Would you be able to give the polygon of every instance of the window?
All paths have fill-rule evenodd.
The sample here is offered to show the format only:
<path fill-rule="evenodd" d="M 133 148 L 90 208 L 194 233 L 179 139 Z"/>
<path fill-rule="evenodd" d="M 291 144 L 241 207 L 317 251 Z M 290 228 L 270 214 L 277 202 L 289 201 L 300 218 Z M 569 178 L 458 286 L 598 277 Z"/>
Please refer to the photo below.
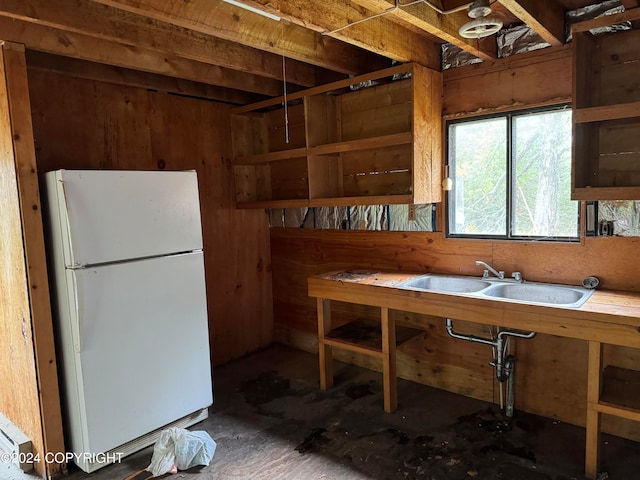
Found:
<path fill-rule="evenodd" d="M 571 153 L 572 137 L 570 108 L 557 108 L 551 109 L 519 112 L 452 122 L 448 123 L 448 165 L 454 188 L 448 193 L 448 236 L 455 237 L 550 240 L 577 240 L 579 236 L 579 202 L 570 200 L 571 178 Z"/>

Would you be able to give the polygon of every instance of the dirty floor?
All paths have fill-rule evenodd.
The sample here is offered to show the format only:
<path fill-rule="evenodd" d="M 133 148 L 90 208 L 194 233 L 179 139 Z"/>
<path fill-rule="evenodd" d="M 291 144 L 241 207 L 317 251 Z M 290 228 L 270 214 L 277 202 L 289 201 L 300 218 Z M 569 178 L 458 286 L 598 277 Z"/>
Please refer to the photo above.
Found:
<path fill-rule="evenodd" d="M 190 429 L 208 431 L 218 446 L 210 466 L 188 470 L 166 478 L 191 480 L 220 479 L 310 480 L 405 479 L 443 480 L 482 479 L 553 480 L 583 479 L 584 429 L 519 412 L 511 422 L 503 417 L 496 406 L 403 380 L 398 381 L 399 409 L 393 414 L 383 413 L 381 375 L 359 367 L 337 363 L 335 387 L 326 393 L 318 389 L 317 356 L 280 346 L 276 346 L 214 370 L 215 404 L 208 420 Z M 627 480 L 640 478 L 640 444 L 604 435 L 600 479 Z M 151 447 L 89 476 L 72 468 L 68 480 L 121 480 L 148 465 L 153 451 Z M 17 474 L 6 465 L 0 467 L 0 478 L 15 480 L 35 478 Z"/>

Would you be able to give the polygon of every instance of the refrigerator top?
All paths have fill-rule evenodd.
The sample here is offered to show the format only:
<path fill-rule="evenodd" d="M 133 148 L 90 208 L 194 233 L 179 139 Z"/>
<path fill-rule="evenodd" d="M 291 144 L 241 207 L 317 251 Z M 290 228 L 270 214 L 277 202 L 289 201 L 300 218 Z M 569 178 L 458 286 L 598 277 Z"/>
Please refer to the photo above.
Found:
<path fill-rule="evenodd" d="M 202 249 L 202 239 L 198 188 L 196 172 L 88 170 L 56 170 L 44 175 L 51 221 L 57 223 L 62 236 L 65 265 L 72 268 L 165 255 Z"/>

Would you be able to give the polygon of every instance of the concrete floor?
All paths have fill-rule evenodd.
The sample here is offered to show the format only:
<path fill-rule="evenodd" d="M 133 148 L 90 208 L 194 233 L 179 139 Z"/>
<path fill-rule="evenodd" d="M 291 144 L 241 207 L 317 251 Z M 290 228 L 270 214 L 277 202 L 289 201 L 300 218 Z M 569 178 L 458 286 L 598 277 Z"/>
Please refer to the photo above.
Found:
<path fill-rule="evenodd" d="M 337 364 L 334 389 L 323 393 L 318 389 L 317 356 L 276 346 L 214 370 L 215 403 L 209 419 L 190 430 L 206 430 L 218 444 L 211 465 L 186 471 L 170 477 L 191 480 L 267 479 L 271 480 L 394 479 L 452 480 L 473 479 L 554 480 L 583 479 L 584 429 L 519 412 L 508 422 L 494 405 L 401 380 L 398 386 L 399 408 L 394 414 L 385 414 L 382 409 L 381 374 L 354 366 Z M 604 435 L 600 479 L 631 480 L 640 477 L 640 444 Z M 67 480 L 123 480 L 148 465 L 153 451 L 151 447 L 88 476 L 72 467 Z M 10 465 L 0 465 L 0 480 L 32 480 L 36 477 L 18 473 Z"/>

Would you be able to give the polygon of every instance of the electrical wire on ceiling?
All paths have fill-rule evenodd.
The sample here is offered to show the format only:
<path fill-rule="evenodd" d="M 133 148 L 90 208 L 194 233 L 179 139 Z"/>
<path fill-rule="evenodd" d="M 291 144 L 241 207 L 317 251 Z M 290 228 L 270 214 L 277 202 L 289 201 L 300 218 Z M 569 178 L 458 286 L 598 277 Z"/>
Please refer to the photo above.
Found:
<path fill-rule="evenodd" d="M 465 38 L 481 38 L 495 33 L 502 27 L 503 23 L 500 19 L 487 17 L 491 13 L 491 9 L 489 0 L 477 0 L 459 6 L 449 10 L 443 10 L 429 0 L 416 0 L 403 4 L 400 0 L 396 0 L 394 6 L 384 11 L 355 21 L 338 28 L 328 31 L 323 31 L 322 34 L 327 35 L 333 34 L 350 27 L 394 12 L 399 9 L 422 3 L 427 5 L 439 14 L 446 15 L 468 9 L 468 16 L 473 19 L 460 27 L 459 34 Z"/>
<path fill-rule="evenodd" d="M 415 0 L 407 4 L 401 4 L 399 0 L 396 0 L 394 6 L 384 11 L 358 20 L 347 24 L 334 30 L 321 32 L 324 35 L 328 35 L 336 33 L 342 30 L 363 22 L 386 15 L 395 11 L 401 8 L 410 6 L 416 4 L 425 2 L 425 0 Z"/>

